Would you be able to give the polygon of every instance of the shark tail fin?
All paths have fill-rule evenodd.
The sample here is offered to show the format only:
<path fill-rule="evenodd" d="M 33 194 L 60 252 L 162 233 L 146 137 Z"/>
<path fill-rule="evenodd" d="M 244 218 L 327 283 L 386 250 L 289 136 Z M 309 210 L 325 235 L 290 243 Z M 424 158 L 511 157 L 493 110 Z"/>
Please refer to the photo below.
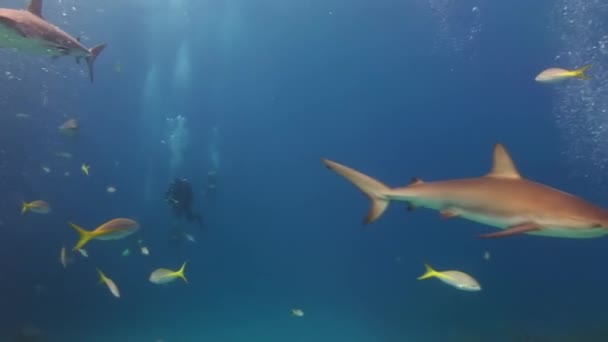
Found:
<path fill-rule="evenodd" d="M 388 206 L 390 200 L 386 195 L 391 189 L 384 184 L 360 172 L 330 160 L 322 158 L 322 161 L 325 165 L 347 179 L 366 195 L 370 198 L 372 204 L 369 212 L 367 216 L 364 220 L 364 224 L 372 223 L 381 216 Z"/>
<path fill-rule="evenodd" d="M 89 70 L 90 81 L 92 82 L 94 81 L 93 64 L 95 60 L 103 50 L 105 48 L 107 44 L 103 44 L 97 45 L 89 49 L 90 54 L 86 59 Z"/>

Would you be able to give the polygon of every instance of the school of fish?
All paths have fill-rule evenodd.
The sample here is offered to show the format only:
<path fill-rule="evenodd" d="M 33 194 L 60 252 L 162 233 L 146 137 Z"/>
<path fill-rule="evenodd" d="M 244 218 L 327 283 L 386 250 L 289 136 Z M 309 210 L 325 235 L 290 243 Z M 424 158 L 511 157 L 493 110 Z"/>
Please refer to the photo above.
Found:
<path fill-rule="evenodd" d="M 487 226 L 492 229 L 481 238 L 500 238 L 522 235 L 577 239 L 594 238 L 608 234 L 608 211 L 574 195 L 525 178 L 521 174 L 504 145 L 498 142 L 494 147 L 492 167 L 485 175 L 470 178 L 430 181 L 414 178 L 408 186 L 391 187 L 357 170 L 327 158 L 320 159 L 325 166 L 347 180 L 370 199 L 371 205 L 363 223 L 369 224 L 378 220 L 387 209 L 391 202 L 406 202 L 409 209 L 424 208 L 438 211 L 442 218 L 461 218 Z M 78 62 L 83 58 L 87 63 L 90 82 L 94 80 L 93 63 L 105 48 L 105 43 L 89 48 L 82 45 L 80 41 L 43 18 L 42 13 L 42 0 L 31 0 L 25 10 L 0 8 L 0 46 L 13 48 L 19 51 L 56 57 L 71 56 Z M 93 246 L 102 241 L 122 240 L 136 234 L 141 228 L 138 222 L 129 218 L 118 217 L 110 219 L 93 229 L 88 230 L 73 222 L 67 223 L 77 234 L 78 240 L 70 251 L 79 253 L 84 259 L 90 257 L 84 246 Z M 419 276 L 418 280 L 434 278 L 458 290 L 473 292 L 481 291 L 482 287 L 474 277 L 460 270 L 437 271 L 429 264 L 425 263 L 425 273 Z M 538 83 L 549 84 L 590 80 L 588 74 L 591 64 L 571 69 L 553 67 L 542 70 L 533 80 Z M 187 261 L 177 269 L 157 268 L 150 273 L 148 282 L 158 285 L 166 285 L 179 279 L 188 284 L 185 272 Z M 34 199 L 30 202 L 22 201 L 21 214 L 47 215 L 52 213 L 51 205 L 44 199 Z M 72 137 L 81 133 L 78 118 L 64 118 L 64 122 L 56 126 L 61 136 Z M 98 268 L 95 268 L 101 284 L 105 285 L 113 297 L 120 298 L 121 293 L 115 281 Z M 64 269 L 74 260 L 70 258 L 69 249 L 62 245 L 59 255 L 59 262 Z M 82 161 L 80 170 L 84 176 L 94 178 L 98 171 Z M 62 159 L 73 159 L 71 152 L 59 151 L 53 154 Z M 304 317 L 304 311 L 300 308 L 292 308 L 291 315 L 295 317 Z M 148 256 L 151 252 L 139 240 L 140 255 Z M 183 232 L 181 237 L 193 243 L 197 242 L 192 235 Z M 109 184 L 104 190 L 109 194 L 116 194 L 117 188 Z M 15 116 L 23 121 L 30 118 L 30 114 L 19 113 Z M 41 165 L 43 172 L 51 173 L 52 169 L 46 165 Z M 121 255 L 128 258 L 132 251 L 128 247 Z M 490 261 L 490 253 L 486 250 L 482 256 L 486 261 Z M 119 72 L 123 69 L 118 62 L 114 69 Z M 342 200 L 341 196 L 334 196 L 335 200 Z"/>

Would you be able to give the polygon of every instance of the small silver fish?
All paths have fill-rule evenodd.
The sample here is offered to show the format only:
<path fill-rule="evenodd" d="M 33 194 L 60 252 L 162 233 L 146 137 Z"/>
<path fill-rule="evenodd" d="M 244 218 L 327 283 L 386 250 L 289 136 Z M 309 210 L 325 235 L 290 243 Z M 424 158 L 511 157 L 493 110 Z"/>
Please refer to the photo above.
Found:
<path fill-rule="evenodd" d="M 97 269 L 97 271 L 99 275 L 101 283 L 105 284 L 108 288 L 114 297 L 115 296 L 116 298 L 120 298 L 120 292 L 117 286 L 113 281 L 113 280 L 107 277 L 101 270 Z"/>
<path fill-rule="evenodd" d="M 485 251 L 483 258 L 487 261 L 489 261 L 491 257 L 490 253 L 489 251 Z"/>
<path fill-rule="evenodd" d="M 60 262 L 64 269 L 65 267 L 66 269 L 68 263 L 66 249 L 64 245 L 61 249 L 60 254 Z"/>

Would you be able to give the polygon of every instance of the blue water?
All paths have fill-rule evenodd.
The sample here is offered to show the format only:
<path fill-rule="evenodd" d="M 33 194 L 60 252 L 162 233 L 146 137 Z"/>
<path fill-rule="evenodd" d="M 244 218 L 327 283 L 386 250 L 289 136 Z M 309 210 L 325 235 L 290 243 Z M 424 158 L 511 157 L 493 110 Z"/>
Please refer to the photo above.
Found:
<path fill-rule="evenodd" d="M 608 6 L 600 0 L 516 1 L 461 0 L 330 0 L 120 1 L 45 0 L 44 17 L 81 40 L 87 47 L 106 41 L 108 46 L 95 63 L 96 81 L 90 85 L 84 67 L 67 58 L 52 59 L 3 50 L 0 59 L 0 194 L 0 341 L 13 341 L 22 330 L 37 330 L 41 341 L 162 341 L 166 342 L 299 341 L 608 341 L 606 325 L 606 239 L 574 240 L 524 236 L 493 240 L 474 238 L 494 229 L 461 219 L 441 220 L 433 210 L 406 211 L 404 204 L 393 204 L 376 224 L 361 226 L 369 203 L 356 189 L 321 164 L 321 156 L 342 162 L 393 186 L 407 185 L 413 175 L 428 180 L 481 176 L 489 171 L 493 143 L 504 142 L 524 176 L 608 207 L 606 191 L 608 58 Z M 172 177 L 186 177 L 194 184 L 195 208 L 203 214 L 206 229 L 182 225 L 197 242 L 170 239 L 175 220 L 162 197 Z M 143 228 L 134 236 L 118 241 L 92 241 L 87 247 L 89 259 L 73 253 L 66 269 L 58 262 L 61 246 L 72 247 L 78 238 L 67 221 L 92 229 L 116 216 L 136 219 Z M 425 261 L 440 269 L 458 269 L 473 275 L 483 286 L 482 292 L 461 292 L 436 280 L 418 281 Z M 539 70 L 556 65 L 572 68 L 592 62 L 591 80 L 547 86 L 532 81 Z M 148 282 L 149 273 L 158 267 L 177 268 L 186 260 L 189 284 L 178 281 L 162 287 Z M 19 214 L 20 202 L 44 198 L 53 208 L 49 215 Z M 99 282 L 94 268 L 100 267 L 121 289 L 121 298 L 115 298 Z M 60 136 L 56 127 L 73 116 L 82 124 L 77 136 Z M 2 3 L 9 8 L 24 8 L 24 0 Z M 92 165 L 89 177 L 79 170 L 83 162 Z M 216 173 L 216 188 L 209 190 L 209 173 Z M 150 256 L 141 255 L 139 241 L 150 249 Z M 291 316 L 292 308 L 302 308 L 304 317 Z M 56 157 L 55 152 L 71 152 L 72 159 Z M 111 184 L 118 189 L 113 195 L 105 191 Z"/>

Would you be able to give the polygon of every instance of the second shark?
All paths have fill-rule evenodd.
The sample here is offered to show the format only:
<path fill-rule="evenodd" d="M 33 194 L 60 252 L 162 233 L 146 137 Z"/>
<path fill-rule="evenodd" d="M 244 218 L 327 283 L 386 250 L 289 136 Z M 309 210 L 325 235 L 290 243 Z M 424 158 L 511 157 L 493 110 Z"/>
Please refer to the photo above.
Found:
<path fill-rule="evenodd" d="M 75 57 L 78 63 L 81 59 L 85 59 L 87 63 L 89 71 L 89 78 L 93 83 L 93 64 L 96 58 L 102 51 L 107 44 L 101 44 L 88 49 L 82 45 L 80 41 L 44 19 L 41 13 L 42 7 L 42 0 L 31 0 L 29 4 L 25 10 L 19 10 L 4 8 L 0 8 L 0 47 L 11 48 L 24 52 L 47 55 L 54 57 L 65 56 L 70 56 Z"/>

